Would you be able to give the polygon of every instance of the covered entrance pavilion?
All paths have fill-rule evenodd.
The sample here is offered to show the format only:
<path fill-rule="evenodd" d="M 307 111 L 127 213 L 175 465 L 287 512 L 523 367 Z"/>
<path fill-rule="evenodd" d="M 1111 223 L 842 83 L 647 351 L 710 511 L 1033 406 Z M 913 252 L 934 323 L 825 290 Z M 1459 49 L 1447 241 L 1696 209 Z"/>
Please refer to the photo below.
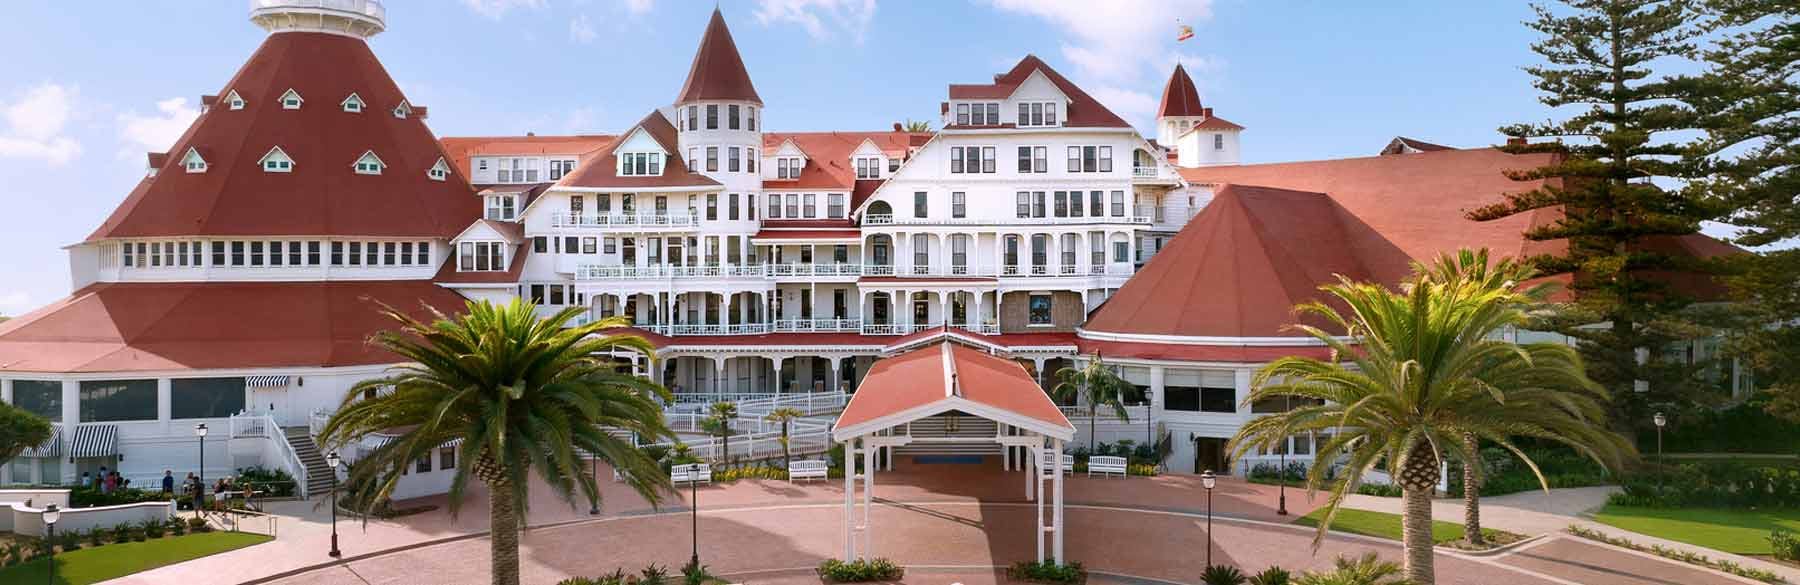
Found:
<path fill-rule="evenodd" d="M 875 529 L 871 524 L 876 472 L 884 459 L 876 457 L 882 449 L 892 449 L 917 443 L 997 443 L 1005 449 L 1004 467 L 1023 471 L 1025 496 L 1036 508 L 1035 539 L 1037 560 L 1064 559 L 1063 500 L 1065 468 L 1062 446 L 1075 435 L 1073 426 L 1022 366 L 1009 358 L 949 341 L 945 341 L 877 361 L 837 421 L 832 439 L 844 445 L 845 468 L 844 513 L 844 560 L 876 558 Z M 946 435 L 938 432 L 927 436 L 912 434 L 912 422 L 949 413 L 961 413 L 995 422 L 993 436 Z M 861 516 L 856 513 L 857 479 L 863 480 Z M 856 473 L 857 454 L 862 456 L 861 473 Z"/>

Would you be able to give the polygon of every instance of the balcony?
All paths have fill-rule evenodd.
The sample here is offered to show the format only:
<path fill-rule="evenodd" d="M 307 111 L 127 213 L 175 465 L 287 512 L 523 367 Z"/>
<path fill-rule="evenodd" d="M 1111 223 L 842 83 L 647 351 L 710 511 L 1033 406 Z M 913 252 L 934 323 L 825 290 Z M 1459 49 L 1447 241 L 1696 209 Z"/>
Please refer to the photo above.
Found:
<path fill-rule="evenodd" d="M 615 228 L 677 230 L 691 229 L 698 226 L 699 220 L 697 216 L 685 214 L 616 214 L 580 215 L 565 213 L 552 214 L 552 226 L 559 228 L 598 229 Z"/>
<path fill-rule="evenodd" d="M 1153 219 L 1149 216 L 1125 215 L 1054 217 L 1040 217 L 924 218 L 897 218 L 890 214 L 867 214 L 863 216 L 862 225 L 869 226 L 910 225 L 933 226 L 1014 226 L 1027 225 L 1038 226 L 1115 224 L 1150 225 Z"/>
<path fill-rule="evenodd" d="M 1178 184 L 1177 177 L 1170 173 L 1162 173 L 1159 166 L 1133 166 L 1132 179 L 1135 184 L 1162 184 L 1173 185 Z"/>
<path fill-rule="evenodd" d="M 848 332 L 858 332 L 862 330 L 863 326 L 861 319 L 793 319 L 789 320 L 777 320 L 774 325 L 774 332 L 781 333 Z"/>
<path fill-rule="evenodd" d="M 777 278 L 804 277 L 854 277 L 862 275 L 864 266 L 859 264 L 841 263 L 776 263 L 767 265 L 768 275 Z"/>

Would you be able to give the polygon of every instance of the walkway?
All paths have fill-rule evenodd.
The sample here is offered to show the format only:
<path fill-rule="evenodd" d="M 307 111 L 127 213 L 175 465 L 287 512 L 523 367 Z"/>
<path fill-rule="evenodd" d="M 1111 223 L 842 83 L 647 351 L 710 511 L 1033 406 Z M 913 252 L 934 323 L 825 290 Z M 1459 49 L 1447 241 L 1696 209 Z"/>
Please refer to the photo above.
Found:
<path fill-rule="evenodd" d="M 913 573 L 929 582 L 998 583 L 990 568 L 1031 557 L 1031 508 L 1024 502 L 1019 478 L 992 465 L 911 465 L 904 462 L 883 478 L 875 553 L 907 565 L 943 568 Z M 1077 474 L 1067 484 L 1068 553 L 1094 570 L 1192 583 L 1205 560 L 1204 493 L 1194 476 L 1092 479 Z M 780 481 L 745 481 L 700 489 L 702 560 L 719 573 L 754 579 L 755 583 L 817 583 L 805 570 L 842 551 L 842 481 L 790 484 Z M 689 519 L 683 498 L 656 512 L 621 485 L 608 482 L 606 514 L 597 519 L 534 490 L 529 530 L 523 537 L 526 582 L 549 583 L 571 574 L 592 575 L 653 562 L 676 568 L 689 556 Z M 477 493 L 455 522 L 442 510 L 390 521 L 371 522 L 365 532 L 355 520 L 340 524 L 347 562 L 272 581 L 280 584 L 486 583 L 485 495 Z M 1496 561 L 1439 553 L 1441 583 L 1529 585 L 1569 584 L 1646 585 L 1738 583 L 1725 577 L 1607 547 L 1546 543 Z M 1274 563 L 1292 569 L 1325 568 L 1336 555 L 1373 551 L 1398 559 L 1397 543 L 1360 537 L 1333 536 L 1316 555 L 1310 549 L 1312 530 L 1278 523 L 1292 519 L 1273 515 L 1274 487 L 1243 483 L 1226 477 L 1215 492 L 1214 562 L 1233 562 L 1255 571 Z M 238 583 L 324 563 L 329 532 L 322 509 L 295 502 L 279 511 L 300 517 L 281 526 L 281 540 L 143 573 L 112 583 L 200 585 Z M 1298 516 L 1312 509 L 1306 498 L 1290 492 L 1289 505 Z M 1144 583 L 1099 575 L 1096 583 Z"/>

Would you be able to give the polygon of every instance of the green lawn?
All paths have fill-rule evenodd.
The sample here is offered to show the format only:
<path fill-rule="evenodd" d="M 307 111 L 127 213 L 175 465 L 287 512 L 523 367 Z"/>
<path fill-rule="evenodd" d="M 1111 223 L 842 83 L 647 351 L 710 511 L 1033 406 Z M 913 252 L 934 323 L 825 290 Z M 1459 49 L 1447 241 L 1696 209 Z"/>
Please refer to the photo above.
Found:
<path fill-rule="evenodd" d="M 1401 515 L 1344 508 L 1338 511 L 1330 530 L 1335 531 L 1390 539 L 1398 541 L 1402 539 Z M 1464 532 L 1462 524 L 1443 521 L 1433 521 L 1433 542 L 1441 543 L 1458 540 L 1463 537 Z M 1320 509 L 1296 519 L 1293 523 L 1306 526 L 1317 526 L 1325 511 Z M 1499 533 L 1493 529 L 1483 528 L 1483 535 L 1495 536 Z"/>
<path fill-rule="evenodd" d="M 269 536 L 235 532 L 209 532 L 119 544 L 109 544 L 56 555 L 56 585 L 83 585 L 107 580 L 167 565 L 266 542 L 273 539 Z M 48 563 L 44 559 L 0 570 L 0 583 L 48 583 Z"/>
<path fill-rule="evenodd" d="M 1635 532 L 1739 554 L 1770 554 L 1767 538 L 1772 530 L 1779 526 L 1800 532 L 1800 510 L 1760 510 L 1693 508 L 1649 508 L 1608 505 L 1594 516 L 1598 522 Z"/>

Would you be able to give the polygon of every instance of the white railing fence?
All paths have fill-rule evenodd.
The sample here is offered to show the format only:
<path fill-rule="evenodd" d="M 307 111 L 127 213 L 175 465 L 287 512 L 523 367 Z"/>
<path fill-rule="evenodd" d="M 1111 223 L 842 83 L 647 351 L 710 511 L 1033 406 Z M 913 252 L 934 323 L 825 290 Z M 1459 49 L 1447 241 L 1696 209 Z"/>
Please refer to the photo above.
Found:
<path fill-rule="evenodd" d="M 272 466 L 287 472 L 297 482 L 296 491 L 302 498 L 307 498 L 307 470 L 280 427 L 269 414 L 240 414 L 231 416 L 229 420 L 230 439 L 260 439 L 263 464 Z M 315 426 L 322 426 L 322 422 L 309 421 L 309 431 Z M 319 416 L 315 412 L 313 420 Z"/>

